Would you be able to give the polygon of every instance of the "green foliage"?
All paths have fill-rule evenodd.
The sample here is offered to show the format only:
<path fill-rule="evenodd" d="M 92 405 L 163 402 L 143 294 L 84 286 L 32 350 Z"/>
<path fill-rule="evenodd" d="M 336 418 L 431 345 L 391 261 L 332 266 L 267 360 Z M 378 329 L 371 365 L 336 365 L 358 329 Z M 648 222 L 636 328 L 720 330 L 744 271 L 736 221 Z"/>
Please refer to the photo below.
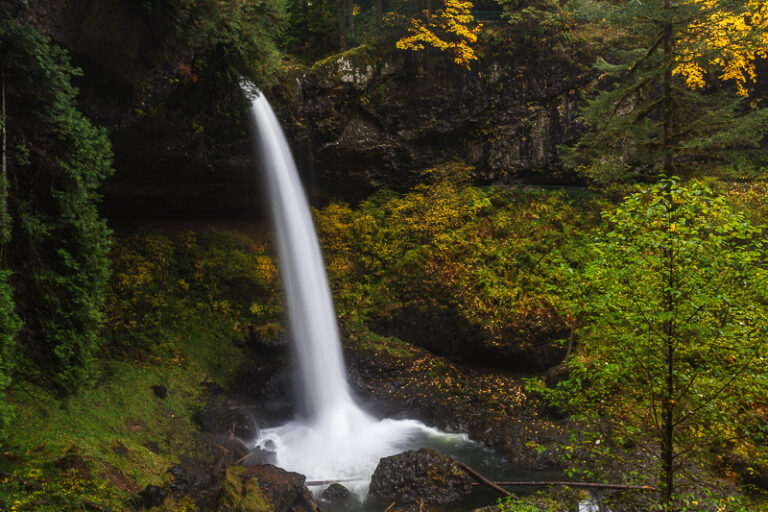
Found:
<path fill-rule="evenodd" d="M 338 51 L 340 38 L 337 22 L 337 13 L 339 9 L 339 1 L 324 0 L 309 2 L 305 0 L 286 0 L 286 10 L 288 21 L 282 40 L 284 45 L 290 50 L 313 59 Z"/>
<path fill-rule="evenodd" d="M 11 377 L 16 361 L 16 349 L 15 338 L 20 326 L 20 322 L 16 313 L 10 284 L 9 283 L 9 271 L 1 271 L 0 276 L 0 440 L 4 437 L 5 431 L 12 417 L 12 410 L 5 400 L 4 391 L 11 382 Z"/>
<path fill-rule="evenodd" d="M 242 342 L 251 336 L 273 338 L 280 330 L 280 310 L 276 290 L 278 275 L 277 270 L 264 247 L 255 247 L 251 239 L 233 232 L 188 232 L 173 237 L 157 232 L 128 236 L 116 242 L 113 252 L 115 270 L 108 307 L 110 338 L 109 353 L 115 356 L 169 360 L 194 360 L 215 375 L 223 377 L 236 368 Z"/>
<path fill-rule="evenodd" d="M 132 494 L 148 485 L 166 485 L 167 470 L 185 456 L 199 456 L 193 414 L 199 409 L 205 384 L 213 381 L 222 386 L 242 359 L 243 341 L 252 336 L 274 337 L 280 329 L 276 288 L 278 273 L 264 247 L 258 247 L 244 235 L 227 232 L 182 233 L 174 236 L 153 232 L 127 236 L 114 240 L 112 288 L 107 307 L 109 344 L 102 350 L 101 380 L 63 399 L 38 386 L 26 383 L 2 394 L 15 409 L 17 418 L 7 427 L 7 436 L 0 444 L 0 469 L 13 474 L 8 484 L 0 483 L 0 508 L 46 512 L 52 510 L 81 510 L 83 499 L 116 510 L 131 509 Z M 84 459 L 93 478 L 83 480 L 60 470 L 54 462 L 71 453 Z M 254 508 L 259 502 L 258 488 L 247 483 L 243 502 Z M 167 505 L 167 511 L 196 510 L 189 499 Z M 39 483 L 39 490 L 13 483 L 18 477 Z M 161 400 L 154 395 L 152 386 L 165 386 L 168 395 Z"/>
<path fill-rule="evenodd" d="M 5 247 L 4 259 L 13 272 L 11 282 L 14 286 L 18 312 L 24 324 L 17 352 L 18 371 L 27 378 L 39 380 L 62 393 L 69 392 L 93 375 L 95 354 L 101 344 L 100 331 L 103 320 L 101 309 L 105 299 L 109 274 L 109 230 L 95 207 L 100 198 L 97 190 L 102 180 L 111 173 L 111 148 L 104 130 L 93 126 L 76 108 L 76 91 L 70 81 L 81 72 L 72 66 L 67 53 L 31 27 L 4 21 L 0 27 L 0 60 L 4 68 L 7 90 L 8 168 L 9 192 L 8 209 L 13 222 L 12 240 Z"/>
<path fill-rule="evenodd" d="M 514 497 L 498 498 L 497 507 L 498 512 L 564 512 L 571 510 L 563 499 L 556 500 L 545 496 L 534 495 L 523 497 Z"/>
<path fill-rule="evenodd" d="M 72 510 L 81 511 L 85 499 L 113 510 L 129 510 L 134 496 L 126 488 L 137 491 L 149 484 L 162 486 L 168 468 L 179 462 L 180 457 L 194 454 L 196 427 L 190 418 L 197 407 L 202 383 L 209 379 L 209 375 L 197 365 L 164 363 L 160 365 L 113 363 L 103 369 L 109 377 L 97 386 L 82 388 L 74 395 L 63 400 L 38 387 L 30 386 L 22 391 L 9 392 L 8 396 L 16 410 L 16 419 L 9 428 L 8 437 L 1 445 L 0 469 L 13 475 L 7 483 L 0 482 L 0 509 L 43 512 Z M 77 455 L 87 465 L 91 478 L 82 478 L 70 469 L 62 469 L 54 463 L 67 455 Z M 150 389 L 154 384 L 167 387 L 167 396 L 161 402 Z M 40 484 L 41 488 L 37 489 L 14 483 L 17 477 Z"/>
<path fill-rule="evenodd" d="M 195 54 L 194 68 L 189 71 L 196 74 L 216 73 L 218 79 L 236 83 L 244 73 L 262 87 L 272 85 L 281 67 L 281 54 L 275 45 L 285 18 L 283 2 L 277 0 L 254 2 L 237 1 L 233 2 L 223 2 L 215 0 L 193 0 L 181 2 L 168 1 L 146 7 L 151 10 L 166 10 L 179 36 Z"/>
<path fill-rule="evenodd" d="M 596 16 L 606 31 L 617 33 L 604 55 L 595 64 L 602 76 L 596 88 L 589 92 L 581 115 L 590 128 L 566 154 L 566 162 L 579 170 L 589 179 L 602 184 L 635 178 L 657 177 L 661 174 L 701 175 L 720 165 L 754 166 L 766 156 L 760 142 L 768 129 L 768 112 L 756 102 L 747 103 L 725 85 L 717 84 L 708 88 L 692 87 L 683 69 L 695 53 L 697 63 L 711 71 L 727 60 L 713 53 L 699 54 L 716 31 L 720 38 L 726 31 L 718 32 L 718 21 L 711 20 L 712 12 L 739 10 L 738 2 L 720 1 L 709 2 L 668 0 L 653 0 L 645 2 L 581 2 L 593 8 L 583 12 L 588 16 Z"/>
<path fill-rule="evenodd" d="M 564 276 L 553 270 L 568 245 L 579 243 L 590 220 L 589 208 L 579 208 L 565 193 L 495 188 L 479 189 L 466 184 L 471 170 L 460 164 L 424 171 L 426 183 L 403 195 L 384 190 L 363 202 L 356 211 L 343 204 L 332 204 L 317 213 L 317 222 L 339 313 L 349 327 L 374 322 L 385 323 L 408 312 L 421 312 L 425 318 L 447 311 L 444 321 L 460 323 L 481 336 L 489 345 L 500 344 L 517 335 L 535 337 L 542 322 L 561 330 L 564 320 L 557 314 L 559 299 L 551 291 Z M 461 343 L 472 344 L 473 340 L 467 339 Z"/>
<path fill-rule="evenodd" d="M 502 8 L 503 16 L 509 25 L 512 37 L 519 45 L 523 45 L 528 48 L 535 47 L 543 49 L 564 41 L 574 25 L 573 15 L 563 2 L 556 0 L 500 0 L 500 4 Z"/>
<path fill-rule="evenodd" d="M 604 214 L 607 227 L 582 255 L 582 266 L 568 270 L 574 275 L 570 290 L 572 311 L 584 323 L 580 333 L 581 353 L 569 361 L 570 377 L 551 389 L 539 387 L 552 401 L 586 421 L 609 423 L 617 444 L 634 444 L 650 438 L 656 445 L 645 448 L 657 458 L 663 506 L 668 508 L 679 486 L 688 484 L 681 469 L 686 461 L 705 458 L 717 447 L 737 445 L 759 433 L 752 417 L 759 401 L 768 391 L 764 375 L 768 327 L 768 271 L 763 228 L 754 227 L 743 213 L 734 210 L 725 199 L 698 181 L 683 185 L 674 180 L 665 180 L 657 185 L 641 189 Z"/>

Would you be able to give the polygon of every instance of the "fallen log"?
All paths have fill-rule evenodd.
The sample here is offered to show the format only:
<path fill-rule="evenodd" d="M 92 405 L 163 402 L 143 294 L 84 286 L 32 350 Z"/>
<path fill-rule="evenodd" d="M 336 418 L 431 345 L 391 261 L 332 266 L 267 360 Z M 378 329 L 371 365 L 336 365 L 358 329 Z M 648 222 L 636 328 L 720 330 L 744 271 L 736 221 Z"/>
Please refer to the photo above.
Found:
<path fill-rule="evenodd" d="M 495 483 L 489 480 L 475 470 L 471 468 L 462 462 L 456 460 L 455 463 L 472 477 L 480 483 L 489 487 L 495 490 L 501 494 L 507 496 L 514 496 L 511 492 L 504 489 Z"/>
<path fill-rule="evenodd" d="M 612 484 L 592 482 L 553 481 L 502 481 L 500 482 L 492 482 L 496 485 L 501 486 L 518 486 L 522 487 L 527 486 L 535 487 L 540 486 L 567 486 L 581 488 L 618 489 L 616 490 L 642 490 L 658 492 L 658 488 L 650 486 L 619 484 Z M 473 485 L 484 485 L 480 483 L 473 483 Z"/>
<path fill-rule="evenodd" d="M 627 490 L 640 490 L 645 491 L 658 492 L 659 489 L 651 486 L 620 484 L 611 484 L 592 482 L 549 481 L 511 481 L 495 482 L 491 481 L 472 468 L 459 461 L 454 462 L 478 482 L 472 485 L 484 485 L 493 489 L 505 496 L 510 496 L 513 494 L 501 486 L 539 487 L 556 486 L 566 486 L 578 488 L 608 489 Z"/>
<path fill-rule="evenodd" d="M 327 480 L 309 481 L 305 482 L 304 486 L 311 486 L 330 485 L 328 484 L 347 482 L 355 481 L 355 479 L 334 479 L 332 480 Z"/>

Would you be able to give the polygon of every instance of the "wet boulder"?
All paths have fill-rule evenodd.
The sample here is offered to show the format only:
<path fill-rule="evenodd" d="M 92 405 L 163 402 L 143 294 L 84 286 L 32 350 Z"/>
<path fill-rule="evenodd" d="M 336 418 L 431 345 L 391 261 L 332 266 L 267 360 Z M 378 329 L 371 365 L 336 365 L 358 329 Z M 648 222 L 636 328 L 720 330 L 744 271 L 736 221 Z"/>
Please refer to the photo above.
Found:
<path fill-rule="evenodd" d="M 336 503 L 345 502 L 351 499 L 352 495 L 351 491 L 342 485 L 338 483 L 334 483 L 324 490 L 322 494 L 322 498 L 328 501 Z"/>
<path fill-rule="evenodd" d="M 428 449 L 421 449 L 417 451 L 409 451 L 389 457 L 382 458 L 373 475 L 370 486 L 371 495 L 395 501 L 400 504 L 409 504 L 422 501 L 426 504 L 447 504 L 468 496 L 472 489 L 472 478 L 459 466 L 455 460 L 436 451 Z"/>
<path fill-rule="evenodd" d="M 144 508 L 150 508 L 160 506 L 168 495 L 168 491 L 164 488 L 152 485 L 149 485 L 139 493 L 139 497 Z"/>
<path fill-rule="evenodd" d="M 317 510 L 317 506 L 312 495 L 304 484 L 305 477 L 297 473 L 288 472 L 273 465 L 266 464 L 253 466 L 234 466 L 227 468 L 221 486 L 221 493 L 218 511 L 259 512 L 265 511 L 280 512 L 313 512 Z"/>

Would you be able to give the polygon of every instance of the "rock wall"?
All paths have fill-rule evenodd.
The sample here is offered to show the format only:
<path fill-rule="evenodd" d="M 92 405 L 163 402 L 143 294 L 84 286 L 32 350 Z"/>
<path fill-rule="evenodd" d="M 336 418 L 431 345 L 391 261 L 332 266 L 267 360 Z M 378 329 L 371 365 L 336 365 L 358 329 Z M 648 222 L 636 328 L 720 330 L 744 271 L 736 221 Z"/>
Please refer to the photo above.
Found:
<path fill-rule="evenodd" d="M 217 79 L 214 72 L 204 76 L 195 70 L 195 51 L 179 35 L 170 7 L 161 1 L 154 4 L 116 0 L 30 0 L 9 9 L 9 18 L 33 25 L 70 53 L 73 64 L 83 70 L 83 76 L 77 79 L 80 108 L 94 123 L 107 128 L 115 156 L 114 165 L 116 172 L 104 185 L 104 210 L 111 217 L 131 217 L 172 212 L 260 211 L 257 199 L 261 186 L 255 168 L 248 131 L 247 102 L 236 84 Z"/>
<path fill-rule="evenodd" d="M 470 71 L 459 67 L 443 54 L 403 52 L 390 43 L 375 47 L 363 46 L 323 59 L 296 77 L 287 71 L 283 83 L 267 93 L 285 127 L 315 203 L 336 197 L 355 202 L 382 185 L 405 190 L 419 180 L 418 170 L 449 160 L 463 160 L 477 169 L 476 182 L 570 183 L 577 178 L 560 165 L 557 146 L 571 141 L 577 133 L 579 90 L 594 78 L 591 64 L 595 58 L 572 49 L 517 48 L 484 42 L 480 62 Z M 261 187 L 251 155 L 245 102 L 234 83 L 224 90 L 221 84 L 192 80 L 190 65 L 196 56 L 176 36 L 170 20 L 146 6 L 113 0 L 28 0 L 13 16 L 33 23 L 73 54 L 73 62 L 84 69 L 85 75 L 79 82 L 82 109 L 94 122 L 108 128 L 114 146 L 116 175 L 103 188 L 109 213 L 118 216 L 139 212 L 253 210 Z"/>
<path fill-rule="evenodd" d="M 571 182 L 575 177 L 560 166 L 557 146 L 571 141 L 578 132 L 578 90 L 594 78 L 590 64 L 592 57 L 551 53 L 544 56 L 498 50 L 488 52 L 477 69 L 468 71 L 455 65 L 441 55 L 423 55 L 362 46 L 317 62 L 303 77 L 302 120 L 310 133 L 316 174 L 323 187 L 332 194 L 354 200 L 382 185 L 403 189 L 418 180 L 413 171 L 449 160 L 462 160 L 476 167 L 478 182 L 501 181 L 507 182 L 520 181 L 545 184 Z"/>

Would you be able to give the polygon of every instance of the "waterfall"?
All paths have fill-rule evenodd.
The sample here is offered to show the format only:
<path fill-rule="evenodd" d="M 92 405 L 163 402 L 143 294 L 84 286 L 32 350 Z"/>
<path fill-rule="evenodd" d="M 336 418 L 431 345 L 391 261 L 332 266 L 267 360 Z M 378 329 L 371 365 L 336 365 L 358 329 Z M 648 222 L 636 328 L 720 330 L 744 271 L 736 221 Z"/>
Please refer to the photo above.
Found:
<path fill-rule="evenodd" d="M 279 265 L 285 289 L 290 331 L 301 382 L 298 390 L 304 416 L 281 426 L 263 430 L 254 445 L 275 452 L 277 466 L 304 474 L 310 480 L 341 480 L 361 497 L 365 495 L 370 478 L 380 458 L 432 443 L 437 439 L 444 443 L 466 443 L 466 436 L 444 434 L 413 420 L 377 420 L 360 409 L 351 397 L 347 383 L 336 319 L 318 241 L 313 226 L 309 208 L 291 152 L 278 121 L 264 95 L 256 92 L 253 99 L 251 112 L 266 178 L 278 250 Z"/>
<path fill-rule="evenodd" d="M 265 171 L 282 277 L 286 295 L 290 333 L 295 342 L 301 384 L 299 396 L 302 400 L 303 412 L 314 422 L 325 420 L 340 408 L 349 408 L 352 402 L 347 385 L 335 313 L 318 241 L 315 234 L 310 211 L 293 158 L 278 121 L 264 95 L 260 93 L 253 102 L 252 113 L 258 132 L 258 141 Z"/>

